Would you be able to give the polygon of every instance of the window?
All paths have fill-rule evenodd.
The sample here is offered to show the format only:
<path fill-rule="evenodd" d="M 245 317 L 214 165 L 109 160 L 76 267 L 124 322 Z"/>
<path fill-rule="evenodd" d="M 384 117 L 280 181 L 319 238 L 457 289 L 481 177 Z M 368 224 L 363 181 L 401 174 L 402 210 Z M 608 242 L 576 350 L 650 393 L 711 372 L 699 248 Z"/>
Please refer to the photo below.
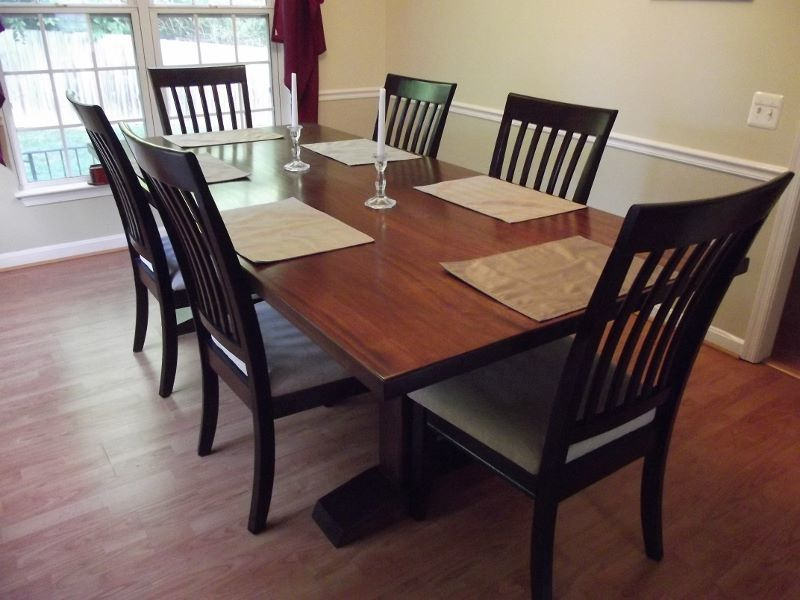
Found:
<path fill-rule="evenodd" d="M 87 136 L 66 97 L 67 90 L 74 90 L 82 100 L 102 105 L 113 125 L 125 122 L 140 133 L 159 131 L 153 95 L 146 72 L 146 66 L 181 66 L 232 63 L 246 63 L 254 127 L 272 125 L 277 121 L 273 93 L 278 76 L 269 41 L 270 0 L 212 0 L 161 0 L 82 0 L 78 3 L 49 0 L 0 0 L 0 16 L 7 31 L 0 34 L 0 75 L 7 99 L 3 112 L 14 151 L 16 169 L 23 188 L 84 181 L 90 164 L 96 162 Z"/>

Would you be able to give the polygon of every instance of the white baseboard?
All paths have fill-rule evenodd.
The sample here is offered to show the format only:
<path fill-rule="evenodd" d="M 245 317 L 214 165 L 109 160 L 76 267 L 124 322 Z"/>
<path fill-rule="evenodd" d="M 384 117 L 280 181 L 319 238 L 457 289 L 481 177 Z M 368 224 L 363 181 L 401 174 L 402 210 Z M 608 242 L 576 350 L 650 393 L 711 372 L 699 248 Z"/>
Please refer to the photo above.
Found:
<path fill-rule="evenodd" d="M 707 332 L 705 338 L 706 343 L 736 356 L 740 356 L 744 346 L 744 340 L 726 331 L 712 325 Z"/>
<path fill-rule="evenodd" d="M 56 261 L 125 248 L 127 244 L 124 235 L 121 233 L 112 235 L 75 241 L 32 248 L 0 254 L 0 270 L 3 270 L 42 263 Z"/>

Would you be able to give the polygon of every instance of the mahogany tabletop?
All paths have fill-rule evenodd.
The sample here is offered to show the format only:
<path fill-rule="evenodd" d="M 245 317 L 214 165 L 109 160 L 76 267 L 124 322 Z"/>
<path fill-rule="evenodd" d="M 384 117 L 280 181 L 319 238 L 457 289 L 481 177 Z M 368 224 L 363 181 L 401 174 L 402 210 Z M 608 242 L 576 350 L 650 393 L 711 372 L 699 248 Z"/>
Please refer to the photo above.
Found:
<path fill-rule="evenodd" d="M 381 212 L 364 207 L 364 201 L 374 193 L 375 169 L 372 165 L 350 167 L 303 148 L 301 157 L 312 169 L 299 175 L 281 169 L 290 158 L 289 141 L 282 139 L 200 149 L 252 173 L 249 179 L 211 185 L 211 190 L 221 210 L 295 197 L 374 238 L 375 243 L 264 265 L 242 262 L 254 290 L 352 371 L 362 382 L 384 398 L 396 396 L 529 347 L 573 332 L 580 312 L 544 322 L 536 322 L 499 303 L 447 273 L 440 263 L 475 258 L 578 235 L 612 246 L 622 223 L 621 217 L 591 208 L 510 225 L 419 191 L 413 186 L 475 175 L 473 171 L 435 159 L 426 158 L 388 163 L 386 194 L 397 200 L 397 206 Z M 323 126 L 305 125 L 301 143 L 347 139 L 355 136 Z"/>

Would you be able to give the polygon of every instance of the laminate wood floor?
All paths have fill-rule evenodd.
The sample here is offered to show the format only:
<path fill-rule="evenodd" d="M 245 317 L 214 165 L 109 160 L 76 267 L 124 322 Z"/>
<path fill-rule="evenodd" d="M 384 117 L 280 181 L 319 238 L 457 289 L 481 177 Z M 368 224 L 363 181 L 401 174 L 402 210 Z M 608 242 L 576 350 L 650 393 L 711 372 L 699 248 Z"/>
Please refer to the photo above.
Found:
<path fill-rule="evenodd" d="M 152 320 L 143 354 L 131 353 L 134 306 L 130 270 L 125 253 L 113 253 L 0 274 L 0 598 L 527 598 L 531 501 L 476 465 L 451 473 L 437 486 L 429 519 L 421 523 L 408 519 L 347 547 L 334 550 L 310 517 L 315 499 L 376 461 L 376 405 L 367 397 L 281 419 L 277 425 L 277 477 L 268 530 L 257 537 L 246 532 L 252 453 L 250 412 L 223 387 L 216 451 L 204 459 L 194 453 L 199 420 L 199 375 L 194 336 L 182 337 L 175 393 L 166 400 L 156 394 L 161 352 L 157 320 Z M 800 598 L 800 382 L 766 366 L 750 365 L 705 347 L 694 370 L 676 426 L 667 473 L 665 505 L 665 558 L 657 564 L 644 557 L 638 519 L 638 462 L 561 504 L 556 534 L 555 587 L 558 597 L 590 598 Z"/>

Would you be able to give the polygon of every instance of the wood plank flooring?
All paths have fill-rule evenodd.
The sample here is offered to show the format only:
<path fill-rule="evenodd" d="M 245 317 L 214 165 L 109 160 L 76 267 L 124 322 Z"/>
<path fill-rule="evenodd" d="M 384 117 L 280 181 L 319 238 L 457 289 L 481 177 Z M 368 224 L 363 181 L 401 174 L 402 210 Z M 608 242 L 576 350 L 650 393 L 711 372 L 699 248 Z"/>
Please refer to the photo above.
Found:
<path fill-rule="evenodd" d="M 0 598 L 492 598 L 528 598 L 528 539 L 533 505 L 523 495 L 475 465 L 450 474 L 437 486 L 429 519 L 421 524 L 409 519 L 345 548 L 334 549 L 310 518 L 315 499 L 377 460 L 377 406 L 366 396 L 333 408 L 322 408 L 277 421 L 277 477 L 268 530 L 257 537 L 246 532 L 252 453 L 250 412 L 223 387 L 216 451 L 204 459 L 194 453 L 199 420 L 199 376 L 194 337 L 182 337 L 175 391 L 167 400 L 156 395 L 161 352 L 157 321 L 151 323 L 143 354 L 132 354 L 133 295 L 126 255 L 113 253 L 0 274 Z M 557 596 L 573 598 L 799 598 L 800 589 L 800 382 L 766 366 L 749 365 L 706 347 L 698 360 L 677 422 L 667 473 L 665 505 L 665 558 L 658 564 L 645 558 L 638 519 L 638 462 L 561 504 L 556 538 L 555 587 Z"/>

